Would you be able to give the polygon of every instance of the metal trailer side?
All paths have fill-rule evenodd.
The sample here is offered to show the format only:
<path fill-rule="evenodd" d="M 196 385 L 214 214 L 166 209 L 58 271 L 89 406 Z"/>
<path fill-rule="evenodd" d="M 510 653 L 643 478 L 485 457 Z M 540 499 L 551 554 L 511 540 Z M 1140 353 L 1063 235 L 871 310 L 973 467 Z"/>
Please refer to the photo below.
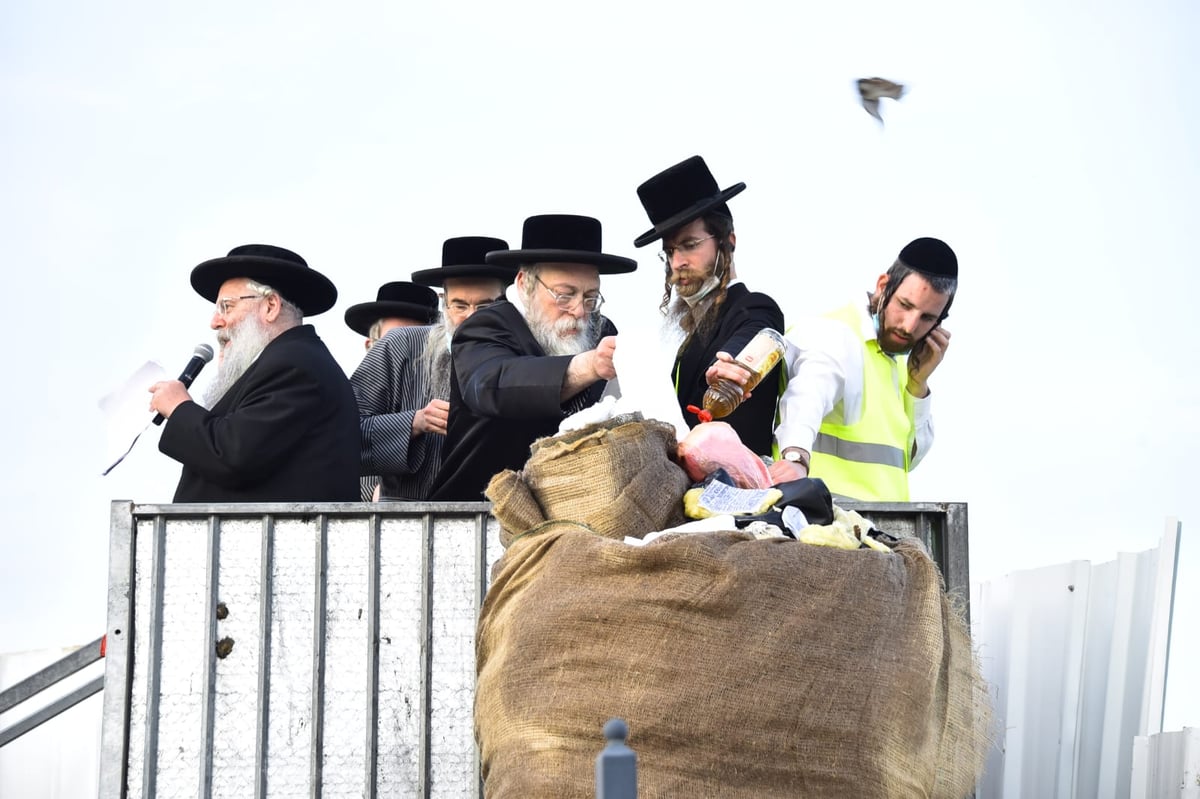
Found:
<path fill-rule="evenodd" d="M 111 507 L 110 573 L 100 796 L 104 799 L 157 796 L 234 797 L 352 796 L 481 797 L 473 724 L 475 623 L 493 565 L 500 556 L 499 529 L 487 503 L 417 503 L 142 505 L 117 500 Z M 922 538 L 941 568 L 948 588 L 966 602 L 968 591 L 966 505 L 955 503 L 848 503 L 883 530 Z"/>

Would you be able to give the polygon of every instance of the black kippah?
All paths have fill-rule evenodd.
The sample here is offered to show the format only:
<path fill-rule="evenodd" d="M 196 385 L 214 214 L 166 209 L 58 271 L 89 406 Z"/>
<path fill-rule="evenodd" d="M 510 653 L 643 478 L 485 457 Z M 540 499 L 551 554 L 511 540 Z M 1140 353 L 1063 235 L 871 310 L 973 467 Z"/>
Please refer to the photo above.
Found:
<path fill-rule="evenodd" d="M 929 276 L 942 276 L 956 279 L 958 274 L 958 262 L 954 251 L 944 242 L 935 238 L 924 237 L 916 239 L 903 248 L 899 255 L 899 260 L 906 266 L 913 270 Z"/>

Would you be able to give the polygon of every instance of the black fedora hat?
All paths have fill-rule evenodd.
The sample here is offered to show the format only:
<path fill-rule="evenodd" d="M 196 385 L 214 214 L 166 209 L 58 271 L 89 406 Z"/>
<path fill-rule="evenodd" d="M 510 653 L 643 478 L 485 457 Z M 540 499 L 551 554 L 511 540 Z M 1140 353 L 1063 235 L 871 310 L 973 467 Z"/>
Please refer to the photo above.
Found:
<path fill-rule="evenodd" d="M 909 268 L 922 274 L 957 279 L 958 265 L 956 254 L 946 243 L 936 238 L 923 237 L 914 240 L 903 248 L 898 257 L 899 261 Z"/>
<path fill-rule="evenodd" d="M 745 183 L 740 182 L 723 190 L 719 189 L 716 181 L 702 158 L 697 154 L 661 172 L 640 185 L 636 191 L 654 227 L 634 240 L 634 247 L 642 247 L 666 235 L 711 211 L 715 210 L 733 218 L 725 202 L 745 189 Z"/>
<path fill-rule="evenodd" d="M 208 260 L 195 267 L 191 273 L 191 286 L 205 299 L 216 303 L 222 283 L 233 278 L 248 278 L 276 289 L 284 298 L 298 307 L 305 316 L 313 316 L 328 310 L 335 304 L 337 297 L 336 287 L 328 278 L 308 266 L 305 260 L 291 250 L 269 245 L 251 244 L 236 247 L 225 257 Z"/>
<path fill-rule="evenodd" d="M 601 252 L 602 229 L 599 220 L 588 216 L 553 214 L 529 216 L 523 224 L 522 249 L 489 252 L 485 260 L 490 264 L 518 266 L 535 263 L 570 263 L 596 266 L 600 274 L 616 274 L 632 272 L 637 268 L 636 260 Z"/>
<path fill-rule="evenodd" d="M 412 273 L 412 282 L 426 286 L 442 286 L 446 278 L 494 278 L 503 280 L 506 284 L 511 283 L 517 271 L 514 267 L 492 265 L 485 263 L 485 257 L 488 252 L 496 250 L 506 250 L 509 245 L 504 239 L 478 236 L 465 236 L 446 239 L 442 246 L 442 267 L 420 270 Z"/>
<path fill-rule="evenodd" d="M 436 320 L 438 311 L 438 296 L 432 289 L 411 282 L 397 281 L 384 284 L 378 289 L 376 302 L 361 303 L 350 307 L 345 313 L 346 324 L 353 330 L 363 336 L 368 336 L 372 325 L 377 321 L 384 318 L 398 318 L 415 320 L 423 324 L 431 324 Z"/>

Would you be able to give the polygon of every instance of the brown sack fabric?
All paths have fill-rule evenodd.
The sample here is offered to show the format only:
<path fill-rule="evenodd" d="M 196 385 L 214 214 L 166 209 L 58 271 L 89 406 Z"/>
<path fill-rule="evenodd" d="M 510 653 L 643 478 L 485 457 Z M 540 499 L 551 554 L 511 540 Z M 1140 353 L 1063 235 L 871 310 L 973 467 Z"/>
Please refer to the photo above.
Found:
<path fill-rule="evenodd" d="M 583 524 L 601 536 L 623 539 L 626 535 L 638 536 L 684 523 L 681 501 L 690 481 L 675 461 L 676 439 L 672 425 L 630 414 L 556 436 L 539 439 L 531 446 L 531 456 L 520 473 L 507 470 L 492 477 L 485 494 L 493 503 L 493 512 L 502 526 L 501 541 L 506 546 L 515 537 L 544 520 L 567 520 Z"/>
<path fill-rule="evenodd" d="M 514 542 L 498 564 L 478 622 L 475 727 L 488 799 L 544 797 L 594 799 L 594 759 L 603 746 L 602 726 L 612 716 L 629 722 L 631 747 L 638 753 L 639 799 L 690 797 L 962 797 L 970 794 L 985 758 L 990 722 L 988 699 L 964 623 L 946 599 L 937 569 L 918 542 L 904 540 L 895 553 L 814 547 L 786 539 L 754 540 L 742 532 L 670 536 L 640 548 L 600 537 L 571 524 L 549 523 Z"/>

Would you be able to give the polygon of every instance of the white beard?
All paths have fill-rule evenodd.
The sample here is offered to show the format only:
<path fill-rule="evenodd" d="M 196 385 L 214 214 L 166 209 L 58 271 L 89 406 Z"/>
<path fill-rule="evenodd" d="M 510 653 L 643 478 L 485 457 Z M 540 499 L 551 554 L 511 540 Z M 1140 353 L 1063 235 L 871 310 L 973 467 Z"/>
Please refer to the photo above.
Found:
<path fill-rule="evenodd" d="M 424 379 L 424 384 L 430 397 L 449 401 L 450 397 L 450 379 L 451 375 L 450 344 L 455 327 L 446 316 L 442 315 L 429 331 L 419 360 L 419 369 Z"/>
<path fill-rule="evenodd" d="M 234 327 L 218 331 L 217 336 L 219 345 L 226 344 L 222 348 L 216 376 L 205 392 L 201 405 L 208 409 L 213 408 L 245 372 L 271 341 L 271 331 L 259 318 L 255 313 L 245 318 Z"/>
<path fill-rule="evenodd" d="M 597 314 L 589 314 L 581 320 L 571 316 L 566 316 L 552 322 L 544 319 L 538 306 L 531 303 L 526 308 L 526 320 L 534 337 L 548 356 L 576 355 L 594 348 L 597 342 Z M 571 331 L 579 331 L 572 335 Z"/>

